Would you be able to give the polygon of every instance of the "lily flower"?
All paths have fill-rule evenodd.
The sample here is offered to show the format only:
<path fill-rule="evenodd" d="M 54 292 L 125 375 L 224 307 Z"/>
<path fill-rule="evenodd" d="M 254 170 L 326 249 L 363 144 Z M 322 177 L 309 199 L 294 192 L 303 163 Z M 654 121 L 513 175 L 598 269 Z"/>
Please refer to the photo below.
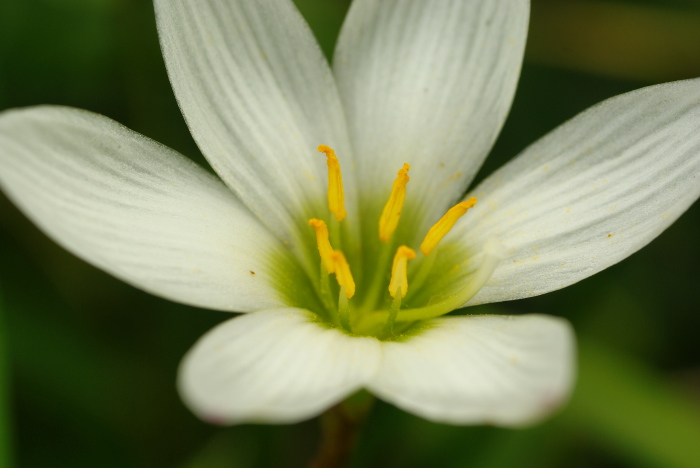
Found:
<path fill-rule="evenodd" d="M 607 100 L 553 130 L 463 196 L 505 121 L 520 73 L 530 6 L 526 0 L 355 0 L 343 25 L 331 69 L 302 17 L 289 0 L 155 0 L 158 30 L 171 82 L 189 128 L 219 179 L 179 154 L 102 116 L 80 110 L 48 106 L 6 111 L 0 115 L 0 185 L 21 210 L 59 244 L 94 265 L 135 286 L 168 299 L 205 308 L 244 313 L 220 324 L 201 338 L 181 362 L 178 386 L 185 403 L 202 419 L 225 424 L 248 422 L 292 423 L 315 416 L 361 388 L 424 418 L 447 423 L 519 426 L 542 418 L 568 399 L 575 373 L 575 342 L 567 321 L 551 316 L 444 316 L 461 307 L 535 296 L 573 284 L 621 260 L 647 244 L 678 218 L 700 195 L 700 79 L 649 87 Z"/>

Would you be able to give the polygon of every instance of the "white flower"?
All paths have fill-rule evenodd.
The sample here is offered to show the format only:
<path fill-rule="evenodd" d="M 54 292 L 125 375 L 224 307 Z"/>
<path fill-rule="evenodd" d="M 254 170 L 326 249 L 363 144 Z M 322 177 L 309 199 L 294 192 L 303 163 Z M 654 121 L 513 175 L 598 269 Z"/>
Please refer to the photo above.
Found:
<path fill-rule="evenodd" d="M 431 226 L 460 198 L 490 149 L 510 107 L 521 64 L 528 21 L 528 3 L 523 0 L 357 0 L 342 29 L 332 71 L 290 0 L 155 0 L 159 34 L 173 87 L 192 134 L 223 183 L 184 157 L 104 117 L 75 109 L 47 107 L 5 111 L 0 117 L 0 184 L 13 201 L 56 241 L 85 260 L 142 289 L 176 301 L 225 311 L 254 312 L 225 322 L 204 336 L 184 359 L 178 383 L 184 400 L 197 415 L 215 422 L 292 422 L 312 417 L 360 388 L 428 419 L 459 424 L 482 423 L 518 426 L 542 417 L 567 398 L 574 375 L 574 339 L 567 322 L 544 315 L 436 317 L 459 307 L 533 296 L 570 285 L 617 262 L 644 246 L 678 218 L 700 195 L 700 79 L 654 86 L 605 101 L 554 130 L 471 191 L 458 212 L 477 202 L 442 239 L 431 233 L 421 254 L 414 253 Z M 329 155 L 331 203 L 341 203 L 333 148 L 342 171 L 345 203 L 329 213 L 325 156 L 315 151 L 318 146 Z M 378 221 L 389 198 L 393 204 L 381 222 L 386 243 L 379 240 Z M 330 250 L 323 251 L 323 226 L 330 227 Z M 342 289 L 329 280 L 326 270 L 335 271 Z M 310 219 L 321 235 L 321 258 Z"/>

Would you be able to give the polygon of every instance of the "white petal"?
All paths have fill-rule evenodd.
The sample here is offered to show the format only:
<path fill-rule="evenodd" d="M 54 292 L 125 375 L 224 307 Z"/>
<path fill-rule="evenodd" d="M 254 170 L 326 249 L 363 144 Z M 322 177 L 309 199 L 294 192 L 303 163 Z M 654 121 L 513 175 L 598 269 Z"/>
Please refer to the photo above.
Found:
<path fill-rule="evenodd" d="M 316 416 L 362 386 L 376 371 L 380 354 L 380 343 L 374 338 L 352 337 L 318 323 L 310 312 L 299 309 L 273 309 L 245 315 L 222 323 L 202 337 L 187 354 L 180 367 L 179 386 L 182 397 L 195 414 L 207 421 L 224 424 L 248 422 L 292 423 Z"/>
<path fill-rule="evenodd" d="M 325 156 L 317 151 L 317 145 L 324 144 L 337 150 L 344 171 L 348 205 L 353 201 L 352 162 L 341 105 L 331 71 L 311 32 L 290 0 L 155 0 L 160 39 L 171 82 L 185 118 L 201 150 L 217 172 L 239 197 L 272 231 L 288 241 L 293 217 L 318 206 L 315 217 L 327 211 L 324 204 L 327 181 Z"/>
<path fill-rule="evenodd" d="M 246 311 L 280 305 L 279 295 L 272 286 L 268 257 L 279 249 L 278 242 L 242 205 L 222 183 L 181 155 L 102 116 L 75 109 L 56 107 L 40 107 L 3 112 L 0 117 L 0 185 L 11 199 L 54 240 L 78 256 L 129 283 L 160 296 L 189 304 L 224 310 Z"/>
<path fill-rule="evenodd" d="M 355 0 L 342 30 L 334 60 L 334 69 L 348 117 L 350 132 L 362 179 L 362 194 L 383 200 L 388 196 L 392 181 L 405 161 L 412 165 L 406 205 L 425 210 L 431 224 L 444 214 L 444 208 L 462 195 L 491 147 L 510 108 L 521 66 L 529 14 L 529 3 L 525 0 Z"/>
<path fill-rule="evenodd" d="M 522 316 L 486 316 L 446 317 L 428 322 L 421 334 L 404 341 L 383 343 L 383 361 L 375 379 L 369 384 L 369 389 L 378 396 L 408 411 L 433 421 L 456 424 L 491 424 L 503 426 L 517 426 L 530 423 L 546 415 L 567 400 L 574 379 L 575 339 L 569 324 L 565 320 L 543 315 Z"/>
<path fill-rule="evenodd" d="M 479 201 L 450 239 L 459 239 L 469 249 L 477 251 L 479 245 L 489 239 L 499 239 L 508 249 L 508 256 L 495 271 L 491 280 L 470 303 L 474 304 L 533 296 L 570 285 L 618 262 L 646 245 L 677 219 L 700 196 L 700 79 L 649 87 L 611 99 L 588 110 L 550 133 L 481 184 L 473 193 Z"/>

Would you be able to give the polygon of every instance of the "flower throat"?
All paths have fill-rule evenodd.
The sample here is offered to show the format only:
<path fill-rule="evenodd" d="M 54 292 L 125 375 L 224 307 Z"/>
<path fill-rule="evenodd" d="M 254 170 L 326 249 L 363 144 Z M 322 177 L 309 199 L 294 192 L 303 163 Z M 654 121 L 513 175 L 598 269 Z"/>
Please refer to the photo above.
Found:
<path fill-rule="evenodd" d="M 364 267 L 371 280 L 363 282 L 363 291 L 357 290 L 351 268 L 343 251 L 332 245 L 327 223 L 317 218 L 308 219 L 308 224 L 314 229 L 320 260 L 319 276 L 316 284 L 319 296 L 332 321 L 348 333 L 375 336 L 384 339 L 391 339 L 405 330 L 414 322 L 440 316 L 464 305 L 483 285 L 491 275 L 500 258 L 486 251 L 480 267 L 463 287 L 436 303 L 414 308 L 402 308 L 403 300 L 411 289 L 416 290 L 425 284 L 432 272 L 437 254 L 437 247 L 454 225 L 476 202 L 476 198 L 472 197 L 453 206 L 428 231 L 419 247 L 421 261 L 409 279 L 409 261 L 416 259 L 418 255 L 415 250 L 406 245 L 400 245 L 394 252 L 390 242 L 400 222 L 408 185 L 410 165 L 405 162 L 393 183 L 390 195 L 378 220 L 377 240 L 382 243 L 379 256 L 370 269 Z M 318 150 L 326 155 L 328 171 L 328 205 L 332 223 L 341 223 L 346 217 L 344 190 L 340 163 L 333 149 L 325 145 L 319 145 Z M 333 274 L 338 284 L 338 295 L 333 294 L 329 278 Z M 391 263 L 389 282 L 386 281 L 389 264 Z M 334 243 L 341 243 L 340 238 L 336 236 Z M 390 300 L 385 298 L 387 290 Z M 355 295 L 359 292 L 360 301 Z M 389 261 L 393 252 L 393 261 Z"/>

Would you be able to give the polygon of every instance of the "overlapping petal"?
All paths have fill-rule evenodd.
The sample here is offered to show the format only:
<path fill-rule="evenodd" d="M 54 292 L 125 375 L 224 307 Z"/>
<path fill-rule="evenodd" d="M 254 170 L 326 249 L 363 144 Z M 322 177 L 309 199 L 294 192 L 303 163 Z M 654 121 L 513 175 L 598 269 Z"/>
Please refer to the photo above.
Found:
<path fill-rule="evenodd" d="M 319 323 L 314 314 L 300 309 L 274 309 L 248 314 L 222 323 L 201 338 L 184 359 L 180 369 L 179 386 L 183 399 L 194 412 L 202 418 L 211 422 L 224 423 L 258 422 L 293 423 L 316 416 L 354 391 L 358 390 L 378 369 L 380 354 L 380 342 L 373 338 L 351 337 Z"/>
<path fill-rule="evenodd" d="M 511 104 L 520 70 L 527 30 L 529 3 L 524 0 L 356 0 L 351 7 L 340 35 L 333 66 L 348 117 L 348 123 L 362 181 L 361 195 L 373 199 L 386 199 L 396 173 L 405 161 L 412 165 L 407 205 L 425 215 L 424 222 L 434 222 L 443 214 L 446 206 L 462 195 L 465 187 L 477 171 L 499 132 Z"/>
<path fill-rule="evenodd" d="M 457 424 L 494 424 L 504 426 L 518 426 L 533 422 L 549 413 L 567 399 L 573 382 L 575 347 L 573 333 L 567 321 L 543 315 L 522 316 L 485 316 L 447 317 L 427 322 L 422 333 L 405 341 L 383 343 L 382 362 L 376 377 L 370 382 L 369 389 L 381 398 L 415 414 L 434 421 Z"/>
<path fill-rule="evenodd" d="M 248 311 L 283 304 L 270 276 L 269 257 L 279 251 L 279 243 L 222 183 L 185 157 L 102 116 L 75 109 L 58 107 L 39 107 L 3 112 L 0 117 L 0 186 L 23 212 L 57 242 L 78 256 L 123 280 L 157 295 L 188 304 L 229 311 Z"/>
<path fill-rule="evenodd" d="M 460 223 L 449 237 L 476 254 L 487 239 L 498 239 L 508 248 L 508 256 L 495 271 L 490 281 L 469 303 L 474 304 L 529 297 L 561 288 L 581 280 L 620 261 L 647 244 L 677 219 L 700 195 L 700 78 L 649 87 L 610 99 L 586 111 L 558 128 L 528 148 L 518 157 L 488 178 L 472 192 L 480 201 L 470 213 L 469 222 Z"/>
<path fill-rule="evenodd" d="M 344 116 L 331 71 L 311 32 L 290 0 L 155 0 L 159 35 L 171 82 L 186 120 L 202 152 L 221 177 L 270 230 L 286 241 L 295 242 L 294 223 L 323 212 L 326 182 L 326 158 L 315 150 L 319 144 L 330 145 L 343 158 L 348 210 L 353 213 L 354 191 L 352 154 L 349 146 Z"/>

